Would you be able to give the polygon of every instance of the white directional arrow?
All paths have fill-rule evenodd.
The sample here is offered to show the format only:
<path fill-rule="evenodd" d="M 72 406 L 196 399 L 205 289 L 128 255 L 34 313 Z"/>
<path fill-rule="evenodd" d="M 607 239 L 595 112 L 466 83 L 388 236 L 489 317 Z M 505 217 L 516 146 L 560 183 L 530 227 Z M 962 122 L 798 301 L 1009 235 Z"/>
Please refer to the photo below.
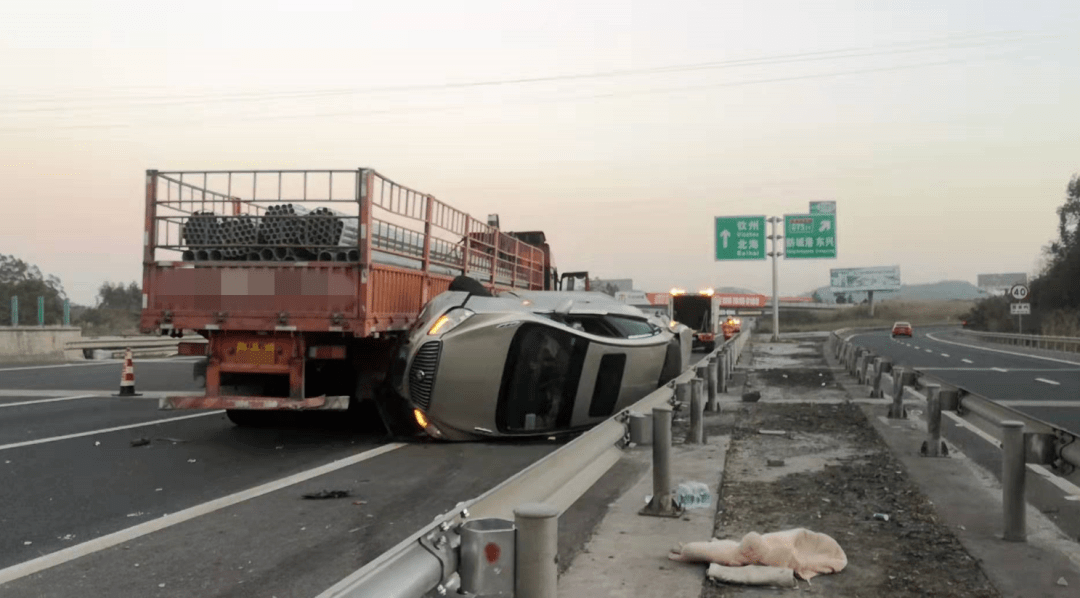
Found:
<path fill-rule="evenodd" d="M 723 248 L 728 248 L 728 240 L 731 235 L 730 231 L 726 229 L 721 231 L 720 235 L 722 238 L 722 244 Z"/>
<path fill-rule="evenodd" d="M 822 221 L 819 230 L 819 232 L 823 232 L 831 229 L 831 220 L 826 219 Z"/>

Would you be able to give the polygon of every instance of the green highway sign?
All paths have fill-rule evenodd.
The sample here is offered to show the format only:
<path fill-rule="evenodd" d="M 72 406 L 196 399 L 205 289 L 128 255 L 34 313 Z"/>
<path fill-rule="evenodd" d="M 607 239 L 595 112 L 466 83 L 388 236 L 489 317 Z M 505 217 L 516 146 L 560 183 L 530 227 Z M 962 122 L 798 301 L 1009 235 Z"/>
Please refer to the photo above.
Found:
<path fill-rule="evenodd" d="M 784 215 L 785 258 L 837 258 L 836 233 L 836 218 L 835 214 L 816 213 L 800 215 Z"/>
<path fill-rule="evenodd" d="M 810 214 L 836 214 L 836 201 L 812 201 L 810 204 Z"/>
<path fill-rule="evenodd" d="M 764 260 L 766 256 L 766 216 L 726 216 L 715 218 L 715 260 Z"/>

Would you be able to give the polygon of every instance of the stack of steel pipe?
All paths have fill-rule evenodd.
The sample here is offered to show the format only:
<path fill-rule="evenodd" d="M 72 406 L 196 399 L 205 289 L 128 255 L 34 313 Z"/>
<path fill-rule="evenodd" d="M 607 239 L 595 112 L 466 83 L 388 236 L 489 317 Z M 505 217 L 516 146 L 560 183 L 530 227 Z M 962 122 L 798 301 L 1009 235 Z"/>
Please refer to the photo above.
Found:
<path fill-rule="evenodd" d="M 308 209 L 297 204 L 281 204 L 268 207 L 263 217 L 249 215 L 231 216 L 217 216 L 212 212 L 196 212 L 181 225 L 181 239 L 188 247 L 183 253 L 183 260 L 238 260 L 293 261 L 314 259 L 344 261 L 360 261 L 356 219 L 327 208 Z"/>

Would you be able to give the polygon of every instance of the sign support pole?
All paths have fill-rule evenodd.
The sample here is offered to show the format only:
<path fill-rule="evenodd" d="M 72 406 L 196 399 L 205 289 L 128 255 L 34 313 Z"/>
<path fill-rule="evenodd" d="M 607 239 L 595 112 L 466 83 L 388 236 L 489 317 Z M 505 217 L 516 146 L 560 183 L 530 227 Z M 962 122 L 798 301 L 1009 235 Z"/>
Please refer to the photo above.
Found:
<path fill-rule="evenodd" d="M 874 293 L 873 289 L 868 291 L 869 307 L 869 316 L 872 317 L 874 316 L 874 305 L 875 307 L 874 298 Z"/>
<path fill-rule="evenodd" d="M 777 234 L 777 224 L 780 219 L 776 217 L 772 217 L 767 220 L 771 225 L 771 234 L 768 239 L 772 241 L 772 251 L 768 254 L 772 259 L 772 282 L 773 326 L 772 341 L 775 342 L 779 341 L 779 311 L 778 288 L 778 272 L 779 242 L 782 237 Z"/>

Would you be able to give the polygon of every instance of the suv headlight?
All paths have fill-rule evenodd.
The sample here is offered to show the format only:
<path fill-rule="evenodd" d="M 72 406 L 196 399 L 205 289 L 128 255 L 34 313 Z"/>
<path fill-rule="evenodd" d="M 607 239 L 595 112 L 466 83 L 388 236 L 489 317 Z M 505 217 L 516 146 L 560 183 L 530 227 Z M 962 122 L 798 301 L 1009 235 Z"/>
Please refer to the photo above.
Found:
<path fill-rule="evenodd" d="M 467 308 L 455 308 L 438 318 L 428 331 L 427 335 L 437 335 L 446 333 L 459 325 L 475 313 Z"/>

